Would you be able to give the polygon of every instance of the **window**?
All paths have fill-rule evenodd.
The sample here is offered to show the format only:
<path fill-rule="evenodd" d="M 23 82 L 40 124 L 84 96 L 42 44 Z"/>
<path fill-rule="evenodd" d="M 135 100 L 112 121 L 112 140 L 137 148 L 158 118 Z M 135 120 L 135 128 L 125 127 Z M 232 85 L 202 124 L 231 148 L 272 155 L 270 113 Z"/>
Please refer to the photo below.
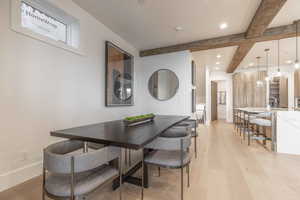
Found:
<path fill-rule="evenodd" d="M 27 35 L 31 37 L 61 48 L 72 51 L 76 53 L 82 54 L 79 47 L 79 42 L 80 29 L 79 22 L 80 21 L 69 15 L 61 9 L 55 6 L 47 0 L 11 0 L 12 5 L 11 8 L 12 17 L 11 24 L 12 29 L 20 33 Z"/>
<path fill-rule="evenodd" d="M 35 32 L 53 39 L 59 41 L 61 41 L 65 43 L 67 42 L 67 25 L 46 14 L 35 8 L 24 2 L 22 2 L 21 5 L 21 21 L 22 27 L 27 28 Z"/>

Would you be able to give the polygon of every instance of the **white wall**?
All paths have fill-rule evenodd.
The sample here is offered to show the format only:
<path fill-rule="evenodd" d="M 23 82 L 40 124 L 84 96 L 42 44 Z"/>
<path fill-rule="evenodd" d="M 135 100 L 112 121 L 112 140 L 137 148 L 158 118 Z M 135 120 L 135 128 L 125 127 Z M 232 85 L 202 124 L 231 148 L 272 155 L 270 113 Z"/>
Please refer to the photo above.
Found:
<path fill-rule="evenodd" d="M 125 116 L 141 113 L 146 105 L 145 100 L 138 92 L 140 88 L 138 82 L 147 80 L 151 69 L 145 78 L 139 75 L 141 68 L 139 64 L 138 53 L 136 49 L 80 8 L 70 0 L 51 0 L 57 5 L 80 20 L 81 30 L 81 42 L 85 53 L 83 57 L 65 50 L 60 49 L 11 31 L 9 22 L 10 10 L 9 0 L 0 0 L 0 7 L 0 84 L 0 175 L 0 191 L 41 173 L 42 148 L 59 139 L 50 136 L 49 132 L 53 130 L 110 120 L 123 118 Z M 111 41 L 135 56 L 135 106 L 127 107 L 106 108 L 104 104 L 105 68 L 105 40 Z M 178 106 L 185 102 L 181 101 L 177 98 L 172 99 Z M 153 67 L 169 67 L 169 65 L 156 65 Z M 176 61 L 169 63 L 172 68 Z M 183 65 L 181 69 L 177 69 L 177 73 L 181 72 Z M 139 106 L 142 99 L 143 107 Z M 152 97 L 146 96 L 154 102 Z"/>
<path fill-rule="evenodd" d="M 157 114 L 167 114 L 188 115 L 192 114 L 191 113 L 191 53 L 188 51 L 183 51 L 174 53 L 145 57 L 141 58 L 141 69 L 142 71 L 141 76 L 144 80 L 140 82 L 141 91 L 140 95 L 142 99 L 141 101 L 145 109 L 149 112 L 153 112 Z M 148 90 L 148 81 L 151 76 L 155 71 L 161 69 L 167 69 L 171 70 L 178 76 L 179 80 L 179 86 L 178 91 L 174 97 L 169 100 L 165 101 L 159 101 L 153 98 L 150 94 Z"/>
<path fill-rule="evenodd" d="M 226 105 L 218 104 L 217 107 L 218 115 L 218 119 L 221 120 L 226 120 Z M 219 99 L 219 95 L 220 93 L 218 92 L 225 92 L 223 91 L 227 92 L 227 85 L 226 81 L 217 81 L 218 97 Z"/>

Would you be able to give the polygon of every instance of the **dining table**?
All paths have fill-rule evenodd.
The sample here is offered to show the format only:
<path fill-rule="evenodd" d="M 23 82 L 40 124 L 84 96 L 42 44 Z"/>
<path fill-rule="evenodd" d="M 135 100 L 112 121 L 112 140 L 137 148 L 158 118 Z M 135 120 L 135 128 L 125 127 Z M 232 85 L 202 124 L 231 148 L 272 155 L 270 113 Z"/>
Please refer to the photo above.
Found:
<path fill-rule="evenodd" d="M 139 124 L 134 126 L 127 126 L 123 120 L 119 120 L 104 122 L 93 124 L 70 128 L 61 130 L 51 131 L 50 134 L 52 136 L 82 141 L 85 143 L 85 151 L 87 151 L 87 143 L 90 142 L 119 147 L 126 149 L 141 150 L 142 154 L 142 159 L 136 164 L 123 174 L 122 178 L 123 182 L 125 182 L 140 186 L 148 187 L 148 172 L 147 167 L 148 166 L 144 165 L 143 158 L 147 152 L 144 147 L 158 137 L 165 131 L 175 125 L 190 118 L 189 116 L 167 115 L 156 115 L 153 120 L 146 123 Z M 143 173 L 142 178 L 138 178 L 133 176 L 141 167 Z M 113 189 L 116 189 L 119 185 L 118 179 L 116 179 L 113 185 Z"/>

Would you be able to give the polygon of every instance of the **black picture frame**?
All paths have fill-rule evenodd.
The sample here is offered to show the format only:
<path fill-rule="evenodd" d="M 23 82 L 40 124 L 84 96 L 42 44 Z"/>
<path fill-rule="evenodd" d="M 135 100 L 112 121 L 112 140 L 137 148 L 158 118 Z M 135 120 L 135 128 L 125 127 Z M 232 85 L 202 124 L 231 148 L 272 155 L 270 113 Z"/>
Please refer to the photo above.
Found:
<path fill-rule="evenodd" d="M 107 107 L 134 106 L 134 56 L 120 48 L 111 42 L 106 40 L 105 45 L 105 106 Z M 115 61 L 112 59 L 118 59 Z"/>

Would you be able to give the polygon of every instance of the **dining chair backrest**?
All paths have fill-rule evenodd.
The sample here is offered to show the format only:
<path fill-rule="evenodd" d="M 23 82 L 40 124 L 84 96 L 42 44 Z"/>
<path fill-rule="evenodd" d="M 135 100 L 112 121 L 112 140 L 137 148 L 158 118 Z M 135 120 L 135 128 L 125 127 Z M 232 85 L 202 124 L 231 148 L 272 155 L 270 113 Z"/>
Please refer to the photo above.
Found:
<path fill-rule="evenodd" d="M 91 151 L 86 153 L 75 151 L 83 148 L 83 142 L 72 140 L 68 140 L 70 141 L 65 141 L 61 142 L 51 145 L 44 149 L 44 168 L 50 172 L 64 174 L 68 174 L 72 172 L 77 173 L 87 171 L 96 168 L 113 160 L 119 157 L 120 153 L 120 149 L 117 147 L 113 147 L 109 146 L 93 151 Z"/>
<path fill-rule="evenodd" d="M 191 133 L 191 129 L 192 129 L 190 125 L 188 124 L 179 124 L 177 125 L 176 125 L 168 129 L 167 131 L 170 130 L 176 130 L 180 131 L 179 130 L 183 132 L 186 132 L 187 134 L 187 135 Z"/>
<path fill-rule="evenodd" d="M 165 150 L 172 151 L 181 150 L 186 151 L 189 147 L 191 144 L 191 137 L 189 134 L 188 136 L 182 137 L 171 138 L 159 137 L 150 143 L 145 146 L 145 148 L 147 148 L 157 150 Z"/>

